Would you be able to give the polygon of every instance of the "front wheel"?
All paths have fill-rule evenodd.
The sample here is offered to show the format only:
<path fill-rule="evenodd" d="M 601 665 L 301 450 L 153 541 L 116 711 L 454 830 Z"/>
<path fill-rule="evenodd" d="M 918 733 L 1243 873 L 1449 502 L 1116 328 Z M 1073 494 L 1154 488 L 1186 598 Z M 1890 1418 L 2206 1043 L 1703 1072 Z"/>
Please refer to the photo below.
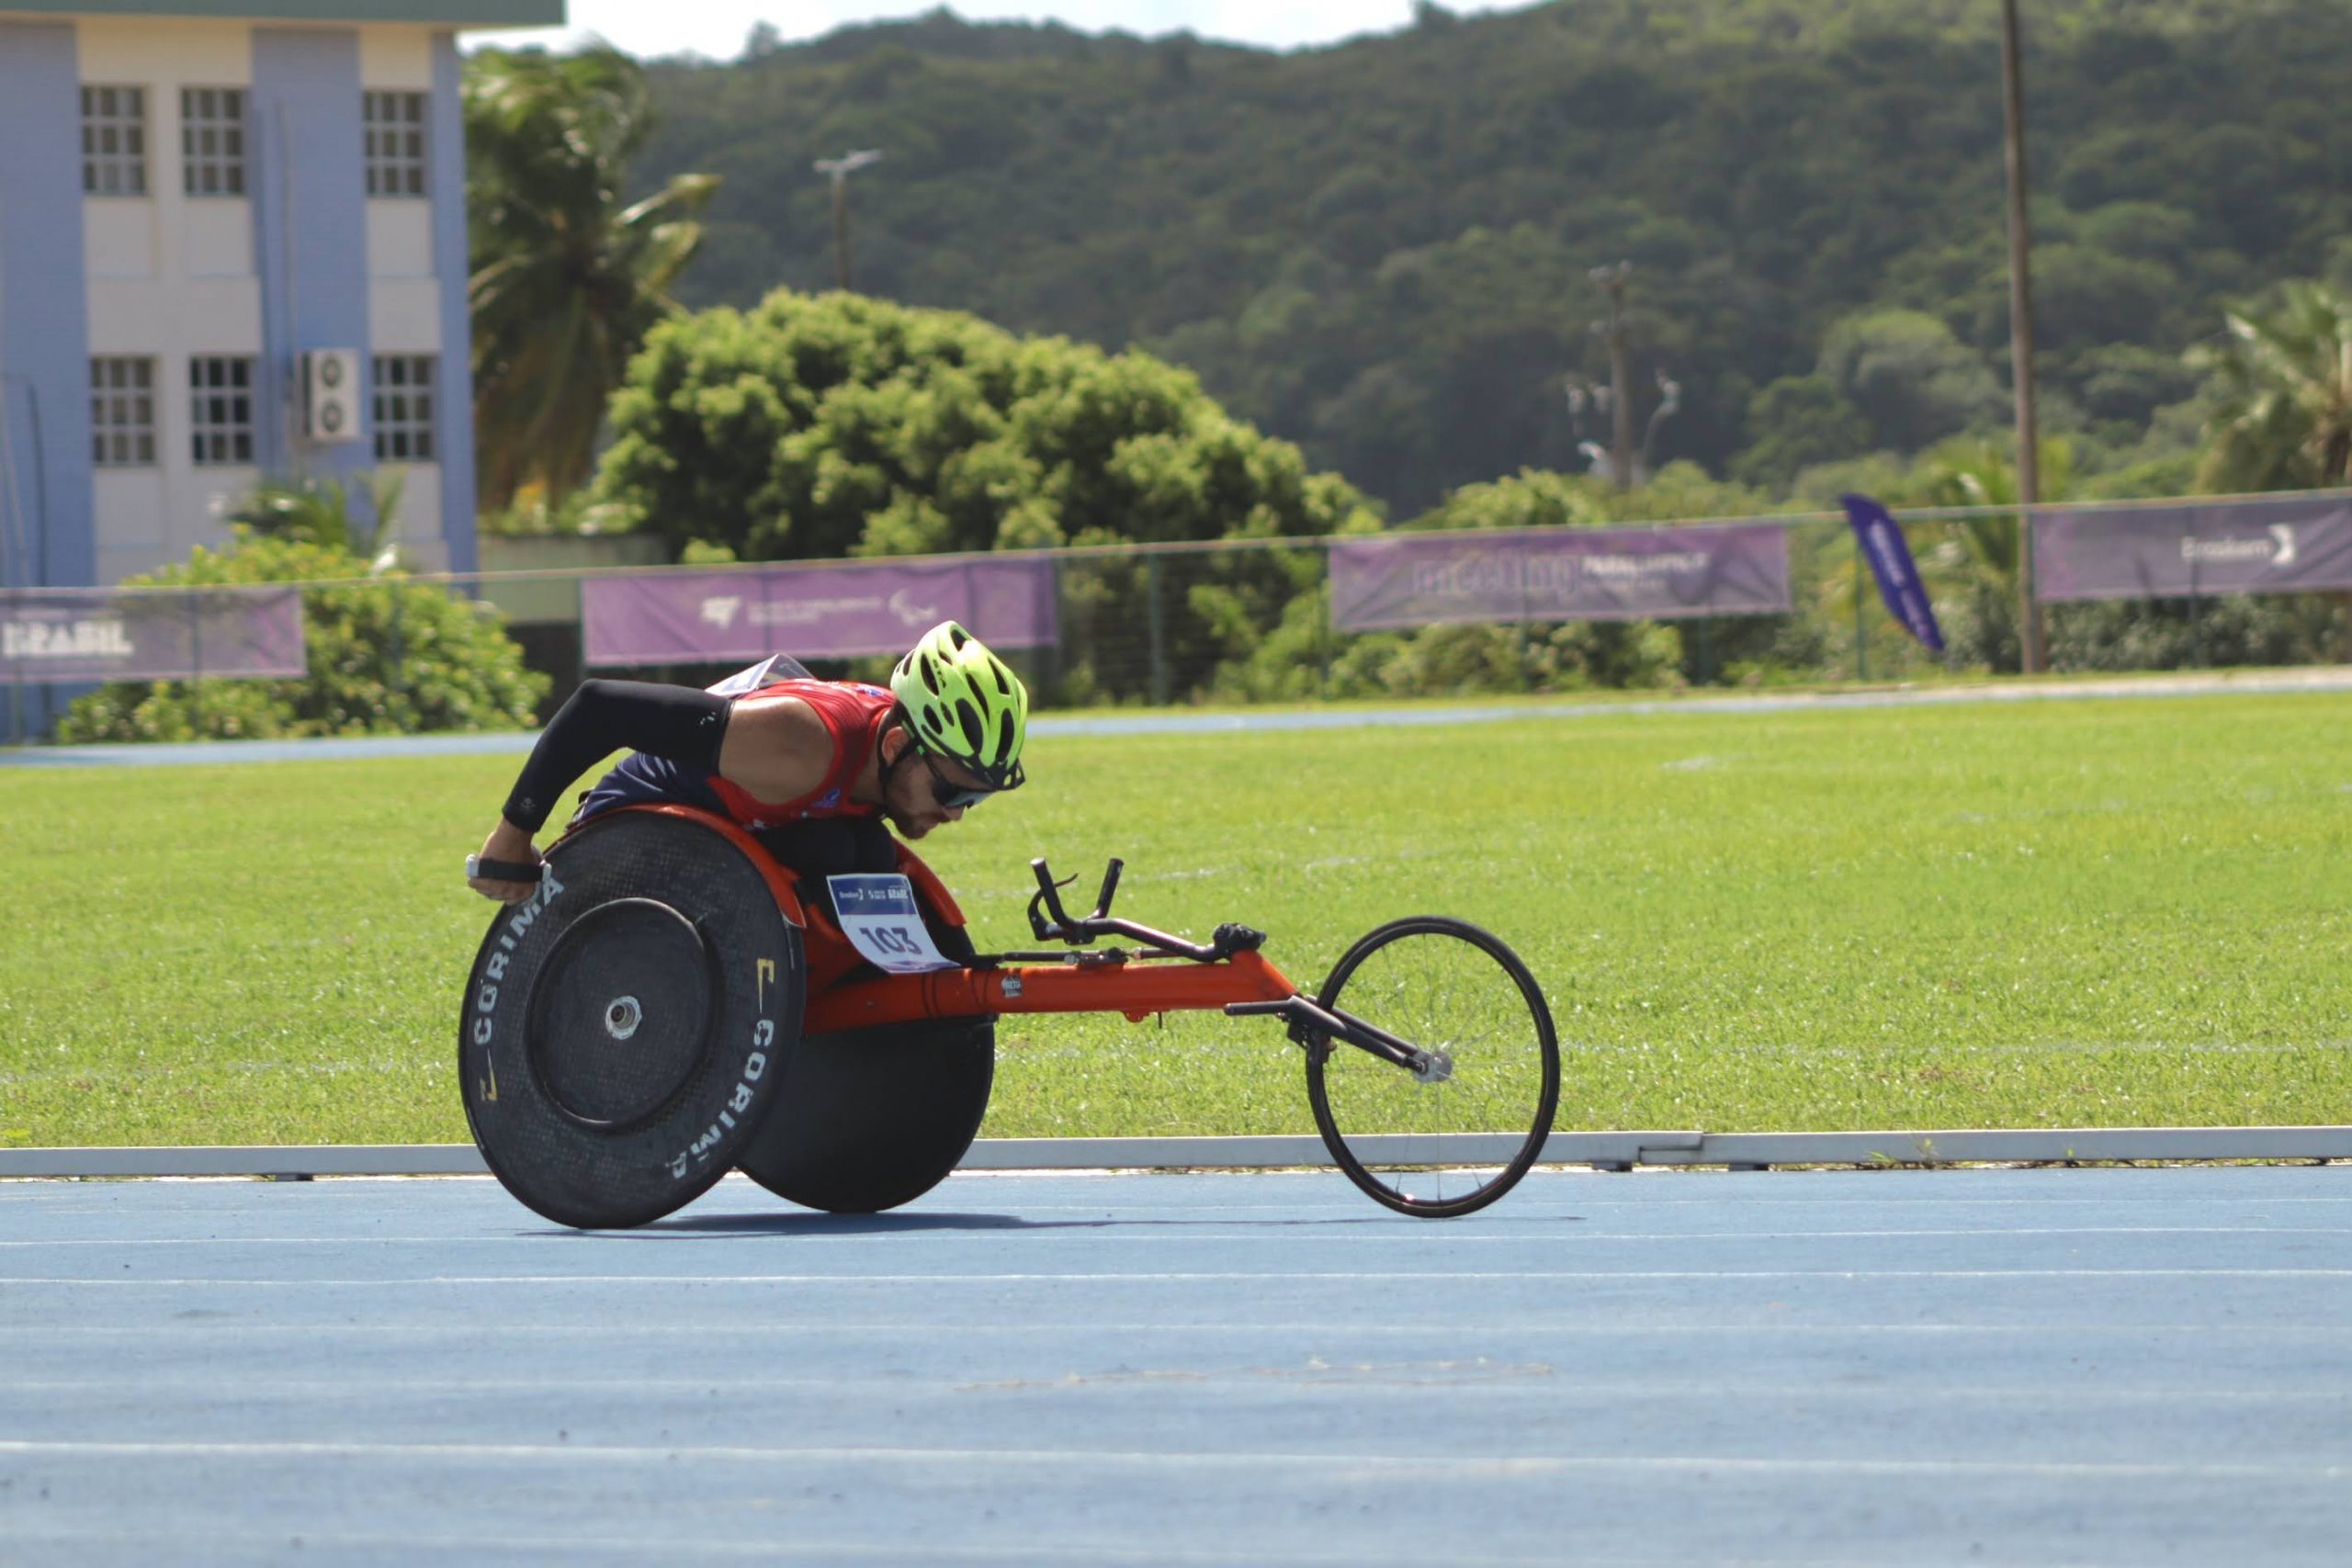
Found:
<path fill-rule="evenodd" d="M 1354 1183 L 1375 1201 L 1400 1213 L 1427 1217 L 1457 1217 L 1493 1202 L 1517 1183 L 1540 1155 L 1556 1110 L 1560 1063 L 1555 1028 L 1540 989 L 1523 963 L 1496 936 L 1461 920 L 1424 915 L 1390 922 L 1365 935 L 1339 961 L 1316 1000 L 1324 1009 L 1360 1021 L 1433 1055 L 1431 1069 L 1419 1074 L 1342 1040 L 1318 1040 L 1307 1049 L 1307 1089 L 1318 1129 L 1333 1157 Z"/>

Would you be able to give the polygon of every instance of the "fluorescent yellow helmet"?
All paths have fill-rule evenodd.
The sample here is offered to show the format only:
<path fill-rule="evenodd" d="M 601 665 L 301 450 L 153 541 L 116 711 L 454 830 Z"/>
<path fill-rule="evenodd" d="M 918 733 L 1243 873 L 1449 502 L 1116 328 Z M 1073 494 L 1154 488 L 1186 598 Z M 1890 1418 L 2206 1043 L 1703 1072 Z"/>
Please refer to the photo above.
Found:
<path fill-rule="evenodd" d="M 1003 662 L 957 624 L 948 620 L 928 631 L 892 671 L 890 690 L 906 712 L 911 732 L 923 749 L 960 763 L 998 790 L 1017 787 L 1025 778 L 1021 761 L 1029 696 L 1023 683 Z"/>

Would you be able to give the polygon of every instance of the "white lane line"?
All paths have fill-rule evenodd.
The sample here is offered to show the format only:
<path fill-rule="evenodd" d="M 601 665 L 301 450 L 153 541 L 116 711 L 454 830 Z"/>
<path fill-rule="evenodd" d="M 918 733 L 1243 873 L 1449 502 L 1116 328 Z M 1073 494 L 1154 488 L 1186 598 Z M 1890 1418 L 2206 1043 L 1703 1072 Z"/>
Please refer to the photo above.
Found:
<path fill-rule="evenodd" d="M 1571 1282 L 1589 1286 L 1612 1280 L 2146 1279 L 2352 1280 L 2352 1269 L 2250 1269 L 2220 1267 L 2197 1269 L 1825 1269 L 1421 1271 L 1339 1271 L 1023 1272 L 972 1274 L 561 1274 L 338 1278 L 176 1277 L 0 1277 L 0 1287 L 270 1287 L 382 1288 L 399 1286 L 651 1285 L 668 1289 L 716 1285 L 969 1285 L 1109 1283 L 1113 1284 L 1328 1282 L 1409 1282 L 1424 1286 L 1457 1282 Z"/>
<path fill-rule="evenodd" d="M 1397 1461 L 1395 1452 L 1331 1453 L 919 1448 L 844 1446 L 442 1442 L 422 1443 L 307 1440 L 252 1441 L 106 1441 L 0 1438 L 0 1453 L 47 1458 L 141 1459 L 309 1458 L 368 1460 L 555 1461 L 571 1466 L 596 1461 L 633 1464 L 678 1459 L 705 1462 L 802 1463 L 824 1462 L 1012 1469 L 1182 1470 L 1222 1472 L 1347 1470 L 1367 1479 L 1389 1473 Z M 1460 1479 L 1537 1477 L 1582 1472 L 1917 1476 L 2041 1477 L 2083 1479 L 2241 1480 L 2352 1478 L 2352 1464 L 2172 1461 L 1821 1459 L 1620 1454 L 1588 1456 L 1415 1456 L 1415 1473 Z"/>
<path fill-rule="evenodd" d="M 1449 1331 L 1500 1337 L 1535 1336 L 1584 1337 L 1816 1337 L 1871 1335 L 1895 1337 L 1981 1336 L 2116 1339 L 2154 1336 L 2310 1340 L 2352 1338 L 2352 1325 L 2177 1323 L 2066 1325 L 2042 1324 L 1873 1323 L 1788 1324 L 1753 1321 L 1683 1324 L 1566 1323 L 1552 1319 L 1449 1319 Z M 523 1324 L 532 1337 L 693 1339 L 732 1342 L 748 1337 L 899 1338 L 939 1332 L 939 1320 L 790 1320 L 768 1315 L 753 1320 L 707 1320 L 688 1324 Z M 1026 1320 L 1019 1323 L 958 1322 L 955 1330 L 958 1339 L 1012 1336 L 1308 1334 L 1345 1339 L 1388 1337 L 1429 1337 L 1427 1325 L 1253 1318 L 1245 1322 L 1152 1320 L 1135 1322 Z M 265 1335 L 271 1337 L 390 1336 L 458 1338 L 480 1343 L 482 1330 L 476 1321 L 416 1324 L 357 1323 L 232 1323 L 209 1321 L 101 1325 L 40 1323 L 40 1339 L 130 1340 L 141 1346 L 175 1336 Z"/>
<path fill-rule="evenodd" d="M 616 1554 L 656 1562 L 698 1562 L 718 1557 L 763 1562 L 876 1561 L 887 1563 L 995 1562 L 1025 1564 L 1048 1562 L 1084 1564 L 1204 1563 L 1225 1568 L 1237 1561 L 1233 1548 L 1123 1547 L 1094 1542 L 1076 1547 L 1030 1539 L 1014 1547 L 890 1541 L 714 1538 L 684 1534 L 634 1540 L 606 1533 L 572 1537 L 548 1531 L 523 1537 L 362 1534 L 300 1528 L 244 1534 L 209 1520 L 201 1529 L 177 1533 L 11 1528 L 10 1540 L 43 1543 L 149 1547 L 147 1561 L 167 1562 L 195 1556 L 190 1545 L 198 1540 L 208 1548 L 235 1545 L 251 1549 L 245 1560 L 264 1560 L 297 1535 L 307 1552 L 400 1548 L 399 1561 L 413 1562 L 431 1552 L 446 1552 L 461 1564 L 499 1551 L 525 1553 L 536 1562 L 574 1551 L 594 1561 L 612 1561 Z M 1269 1544 L 1260 1532 L 1250 1540 L 1248 1562 L 1267 1568 L 1427 1568 L 1433 1555 L 1428 1545 L 1391 1540 L 1396 1555 L 1354 1549 L 1340 1552 L 1292 1550 Z M 1556 1548 L 1532 1557 L 1465 1551 L 1460 1540 L 1449 1538 L 1442 1548 L 1445 1568 L 1557 1568 L 1562 1560 Z M 1710 1568 L 1885 1568 L 1884 1554 L 1855 1558 L 1809 1555 L 1802 1559 L 1709 1556 Z M 1611 1552 L 1611 1568 L 1691 1568 L 1691 1557 L 1629 1557 Z"/>
<path fill-rule="evenodd" d="M 1912 1383 L 1883 1376 L 1871 1384 L 1781 1383 L 1737 1380 L 1593 1380 L 1545 1364 L 1469 1357 L 1442 1361 L 1237 1365 L 1193 1369 L 1071 1371 L 995 1377 L 973 1375 L 764 1378 L 727 1377 L 728 1393 L 825 1391 L 882 1392 L 899 1396 L 1160 1389 L 1168 1386 L 1245 1383 L 1254 1386 L 1384 1387 L 1408 1384 L 1443 1390 L 1449 1398 L 1484 1390 L 1558 1400 L 1573 1396 L 1684 1399 L 1713 1403 L 1734 1395 L 1789 1401 L 1855 1401 L 1881 1406 L 1890 1393 L 1928 1395 L 1939 1403 L 1976 1401 L 2012 1405 L 2018 1399 L 2044 1400 L 2053 1392 L 2050 1381 L 1986 1384 Z M 0 1379 L 0 1394 L 135 1393 L 142 1400 L 161 1393 L 199 1397 L 319 1394 L 340 1400 L 379 1390 L 401 1393 L 683 1393 L 707 1400 L 713 1378 L 447 1378 L 390 1377 L 161 1379 L 142 1374 L 135 1379 Z M 2259 1389 L 2106 1385 L 2086 1382 L 2064 1386 L 2067 1408 L 2101 1404 L 2352 1404 L 2352 1387 Z M 141 1406 L 141 1420 L 153 1419 L 153 1408 Z"/>
<path fill-rule="evenodd" d="M 1170 1222 L 1125 1220 L 1105 1222 L 1102 1227 L 1069 1225 L 1095 1234 L 1061 1235 L 1051 1226 L 1004 1226 L 1023 1232 L 1023 1245 L 1051 1239 L 1088 1245 L 1116 1240 L 1165 1247 L 1191 1243 L 1276 1242 L 1292 1250 L 1306 1245 L 1405 1245 L 1421 1247 L 1571 1245 L 1632 1242 L 1804 1242 L 1822 1240 L 1983 1237 L 2186 1236 L 2352 1235 L 2352 1226 L 2293 1226 L 2254 1224 L 2207 1226 L 1928 1227 L 1809 1231 L 1649 1232 L 1567 1231 L 1539 1238 L 1518 1235 L 1394 1230 L 1302 1237 L 1262 1226 L 1224 1229 L 1187 1228 L 1180 1234 L 1122 1234 L 1117 1225 L 1146 1229 Z M 390 1246 L 514 1245 L 514 1236 L 441 1235 L 403 1236 L 262 1236 L 71 1237 L 0 1240 L 0 1248 L 65 1247 L 325 1246 L 358 1250 Z M 891 1232 L 827 1235 L 820 1224 L 810 1224 L 806 1234 L 773 1235 L 755 1227 L 735 1235 L 724 1231 L 590 1232 L 582 1235 L 628 1245 L 667 1240 L 682 1245 L 725 1241 L 796 1240 L 829 1247 L 906 1245 L 911 1235 Z M 995 1234 L 996 1227 L 976 1227 L 972 1235 Z"/>

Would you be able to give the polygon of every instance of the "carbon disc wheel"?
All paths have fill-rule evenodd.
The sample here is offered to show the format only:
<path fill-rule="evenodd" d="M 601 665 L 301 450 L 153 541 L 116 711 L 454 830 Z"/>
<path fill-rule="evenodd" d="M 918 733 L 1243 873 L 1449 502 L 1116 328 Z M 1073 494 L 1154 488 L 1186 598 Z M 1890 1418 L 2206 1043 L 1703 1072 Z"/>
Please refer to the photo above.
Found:
<path fill-rule="evenodd" d="M 1419 1074 L 1342 1041 L 1319 1042 L 1307 1052 L 1307 1088 L 1318 1128 L 1334 1159 L 1362 1191 L 1396 1212 L 1430 1218 L 1470 1213 L 1505 1194 L 1537 1159 L 1552 1126 L 1559 1090 L 1559 1055 L 1554 1026 L 1540 989 L 1524 964 L 1501 940 L 1476 926 L 1445 917 L 1421 916 L 1385 924 L 1360 940 L 1338 963 L 1316 1000 L 1433 1055 L 1430 1070 Z"/>
<path fill-rule="evenodd" d="M 585 1229 L 646 1224 L 691 1201 L 724 1175 L 774 1102 L 798 1043 L 805 972 L 798 931 L 786 921 L 758 863 L 721 829 L 677 816 L 630 809 L 594 820 L 553 845 L 534 897 L 494 916 L 468 979 L 459 1022 L 459 1077 L 469 1124 L 492 1174 L 524 1204 L 551 1221 Z"/>

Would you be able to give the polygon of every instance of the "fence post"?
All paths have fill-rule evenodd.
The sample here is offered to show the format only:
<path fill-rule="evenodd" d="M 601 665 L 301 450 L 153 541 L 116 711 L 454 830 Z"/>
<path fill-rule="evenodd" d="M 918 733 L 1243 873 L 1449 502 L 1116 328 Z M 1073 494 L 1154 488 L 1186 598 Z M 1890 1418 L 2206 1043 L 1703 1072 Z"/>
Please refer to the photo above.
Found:
<path fill-rule="evenodd" d="M 1867 663 L 1863 601 L 1862 575 L 1867 567 L 1859 531 L 1855 531 L 1853 547 L 1854 563 L 1853 607 L 1856 659 L 1856 680 L 1867 681 Z"/>
<path fill-rule="evenodd" d="M 588 677 L 588 670 L 586 644 L 584 575 L 576 572 L 572 579 L 575 593 L 575 649 L 573 690 L 583 684 Z"/>
<path fill-rule="evenodd" d="M 202 620 L 199 590 L 190 587 L 184 599 L 189 616 L 189 634 L 192 673 L 190 688 L 192 739 L 202 739 L 203 695 Z"/>
<path fill-rule="evenodd" d="M 1331 547 L 1328 538 L 1318 547 L 1323 553 L 1325 564 L 1318 644 L 1317 699 L 1329 701 L 1331 665 L 1336 637 L 1331 599 Z"/>
<path fill-rule="evenodd" d="M 10 744 L 20 748 L 24 744 L 22 672 L 20 658 L 11 653 L 6 676 L 10 718 Z M 0 590 L 0 612 L 14 612 L 16 602 L 12 594 Z M 0 614 L 0 619 L 6 619 L 6 614 Z"/>
<path fill-rule="evenodd" d="M 403 693 L 404 644 L 402 624 L 402 597 L 396 583 L 386 581 L 387 591 L 392 595 L 388 637 L 390 664 L 388 686 L 388 695 L 396 698 Z"/>
<path fill-rule="evenodd" d="M 1168 676 L 1164 641 L 1164 614 L 1161 596 L 1161 567 L 1159 554 L 1154 553 L 1147 556 L 1148 621 L 1150 689 L 1154 706 L 1165 706 L 1169 703 Z"/>
<path fill-rule="evenodd" d="M 2201 603 L 2199 591 L 2198 561 L 2193 556 L 2189 563 L 2189 584 L 2188 605 L 2192 647 L 2193 667 L 2201 669 L 2207 666 L 2201 634 Z"/>

